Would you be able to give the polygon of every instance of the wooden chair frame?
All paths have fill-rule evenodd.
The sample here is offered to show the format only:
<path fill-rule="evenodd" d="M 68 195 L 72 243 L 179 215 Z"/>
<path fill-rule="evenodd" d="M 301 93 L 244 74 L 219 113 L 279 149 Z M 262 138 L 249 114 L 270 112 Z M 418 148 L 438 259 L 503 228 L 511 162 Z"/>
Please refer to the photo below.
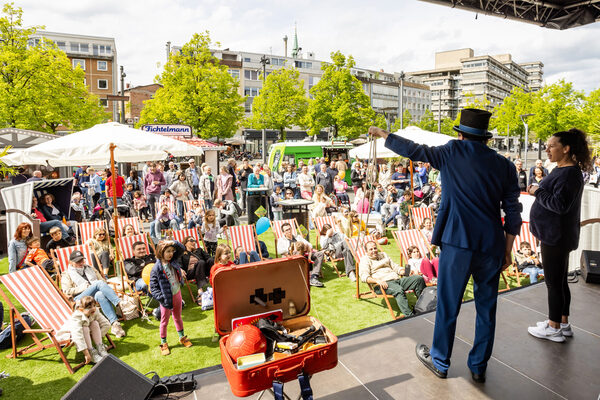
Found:
<path fill-rule="evenodd" d="M 54 347 L 71 375 L 85 364 L 84 362 L 72 367 L 63 350 L 74 344 L 71 340 L 60 341 L 55 337 L 56 329 L 46 326 L 42 326 L 39 319 L 35 319 L 42 329 L 33 329 L 25 320 L 11 301 L 6 293 L 0 287 L 0 295 L 9 307 L 10 325 L 13 333 L 11 337 L 12 343 L 12 351 L 6 358 L 14 358 Z M 5 276 L 0 277 L 0 280 L 17 300 L 23 305 L 21 301 L 24 295 L 29 300 L 33 298 L 47 300 L 54 292 L 54 303 L 62 309 L 63 317 L 65 312 L 71 313 L 71 305 L 69 300 L 59 288 L 46 271 L 38 266 L 34 266 Z M 33 343 L 20 349 L 17 348 L 15 334 L 15 320 L 19 320 L 25 329 L 23 332 L 31 336 Z M 28 281 L 28 286 L 23 285 L 17 290 L 11 290 L 12 285 L 10 281 L 16 274 L 23 274 L 24 279 Z M 106 337 L 109 343 L 107 350 L 117 347 L 107 333 Z M 37 313 L 24 306 L 35 318 Z M 28 295 L 29 291 L 36 292 L 36 296 Z M 44 338 L 40 339 L 37 334 L 46 334 Z M 48 344 L 42 343 L 48 339 L 52 342 Z M 63 318 L 63 323 L 67 321 Z"/>

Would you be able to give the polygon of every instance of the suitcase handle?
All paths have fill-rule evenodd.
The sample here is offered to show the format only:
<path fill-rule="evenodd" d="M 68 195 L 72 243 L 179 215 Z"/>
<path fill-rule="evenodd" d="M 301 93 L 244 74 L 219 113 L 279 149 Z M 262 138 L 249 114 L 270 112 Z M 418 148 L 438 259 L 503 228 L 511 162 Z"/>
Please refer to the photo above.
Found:
<path fill-rule="evenodd" d="M 271 369 L 275 371 L 273 375 L 277 378 L 292 372 L 296 370 L 303 371 L 306 363 L 310 361 L 314 358 L 314 354 L 312 354 L 303 359 L 302 364 L 298 364 L 286 369 L 282 369 L 280 370 L 275 367 Z"/>

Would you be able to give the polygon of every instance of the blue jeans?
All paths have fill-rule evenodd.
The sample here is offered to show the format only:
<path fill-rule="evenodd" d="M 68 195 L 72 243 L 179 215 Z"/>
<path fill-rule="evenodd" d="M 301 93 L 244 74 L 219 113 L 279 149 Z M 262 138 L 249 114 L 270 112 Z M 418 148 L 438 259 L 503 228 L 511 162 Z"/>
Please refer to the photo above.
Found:
<path fill-rule="evenodd" d="M 476 312 L 475 337 L 473 345 L 468 358 L 468 366 L 471 371 L 477 374 L 485 373 L 488 361 L 491 356 L 494 341 L 499 277 L 501 269 L 502 257 L 490 255 L 452 246 L 444 243 L 442 249 L 439 260 L 437 305 L 433 341 L 430 352 L 434 365 L 440 370 L 445 372 L 449 369 L 455 333 L 456 323 L 462 302 L 464 291 L 472 273 L 474 282 L 473 286 Z"/>
<path fill-rule="evenodd" d="M 148 294 L 148 286 L 143 279 L 144 278 L 138 278 L 135 283 L 135 287 L 136 291 L 143 292 L 144 294 Z"/>
<path fill-rule="evenodd" d="M 522 270 L 523 273 L 529 274 L 530 282 L 531 283 L 537 283 L 539 274 L 543 273 L 543 269 L 536 267 L 527 267 Z"/>
<path fill-rule="evenodd" d="M 380 199 L 376 199 L 373 201 L 373 205 L 374 211 L 379 212 L 380 212 L 381 206 L 381 205 L 385 203 L 385 200 Z"/>
<path fill-rule="evenodd" d="M 178 215 L 181 220 L 185 219 L 184 218 L 184 202 L 181 200 L 176 200 L 177 212 Z"/>
<path fill-rule="evenodd" d="M 162 234 L 161 230 L 164 229 L 179 230 L 179 224 L 177 219 L 171 219 L 168 223 L 162 222 L 157 223 L 156 220 L 151 222 L 150 229 L 150 235 L 156 244 L 161 240 Z"/>
<path fill-rule="evenodd" d="M 252 251 L 248 253 L 244 252 L 241 252 L 239 256 L 239 264 L 245 264 L 247 263 L 260 261 L 260 257 L 258 253 L 256 251 Z"/>
<path fill-rule="evenodd" d="M 205 209 L 209 209 L 213 208 L 213 200 L 211 199 L 206 199 L 204 200 L 205 204 Z"/>
<path fill-rule="evenodd" d="M 76 301 L 85 296 L 93 296 L 95 300 L 99 303 L 102 311 L 111 324 L 118 320 L 114 307 L 118 305 L 120 300 L 114 291 L 106 282 L 98 280 L 93 282 L 88 288 L 74 298 Z"/>
<path fill-rule="evenodd" d="M 60 221 L 56 220 L 50 220 L 52 221 L 41 222 L 40 225 L 40 232 L 43 233 L 48 233 L 51 228 L 56 227 L 60 228 L 61 232 L 62 232 L 62 236 L 65 240 L 69 238 L 68 230 L 68 226 L 67 226 Z"/>

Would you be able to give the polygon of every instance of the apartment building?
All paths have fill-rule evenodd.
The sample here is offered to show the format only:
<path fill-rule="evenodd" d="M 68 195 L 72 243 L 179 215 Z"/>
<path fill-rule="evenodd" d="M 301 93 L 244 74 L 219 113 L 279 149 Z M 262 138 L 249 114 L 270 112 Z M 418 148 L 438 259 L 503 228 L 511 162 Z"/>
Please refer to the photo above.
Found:
<path fill-rule="evenodd" d="M 126 122 L 129 124 L 136 124 L 139 120 L 142 110 L 144 106 L 144 102 L 153 98 L 157 90 L 162 87 L 162 84 L 154 84 L 144 85 L 133 87 L 126 87 L 124 94 L 129 97 L 126 107 L 125 114 Z"/>
<path fill-rule="evenodd" d="M 528 84 L 530 91 L 536 91 L 540 90 L 543 85 L 543 70 L 544 64 L 540 61 L 532 61 L 534 62 L 519 63 L 519 65 L 525 69 L 529 73 L 528 80 Z"/>
<path fill-rule="evenodd" d="M 510 54 L 475 56 L 472 48 L 462 49 L 435 53 L 435 69 L 409 72 L 409 76 L 431 88 L 431 110 L 434 115 L 435 119 L 447 117 L 453 119 L 457 117 L 459 110 L 466 106 L 468 97 L 473 97 L 481 101 L 485 99 L 489 100 L 488 110 L 502 103 L 503 99 L 508 96 L 514 87 L 520 87 L 530 91 L 531 73 L 521 65 L 513 61 Z M 540 69 L 539 74 L 541 87 L 542 63 L 538 62 Z"/>
<path fill-rule="evenodd" d="M 71 61 L 74 68 L 79 66 L 85 71 L 85 82 L 90 92 L 98 96 L 101 104 L 105 107 L 106 111 L 112 112 L 113 120 L 118 121 L 118 102 L 106 100 L 107 95 L 118 94 L 118 75 L 117 52 L 114 38 L 42 31 L 37 31 L 29 40 L 33 43 L 43 38 L 51 40 L 64 52 Z"/>

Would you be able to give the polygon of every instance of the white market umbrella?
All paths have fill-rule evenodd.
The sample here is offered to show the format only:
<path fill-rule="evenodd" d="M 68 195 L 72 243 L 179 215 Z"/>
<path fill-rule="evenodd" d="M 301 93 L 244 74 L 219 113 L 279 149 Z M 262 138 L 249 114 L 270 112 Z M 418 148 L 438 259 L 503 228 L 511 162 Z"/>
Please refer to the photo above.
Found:
<path fill-rule="evenodd" d="M 65 136 L 18 151 L 1 158 L 8 165 L 22 165 L 33 164 L 44 165 L 48 164 L 54 167 L 65 166 L 96 165 L 105 165 L 111 162 L 111 145 L 114 145 L 114 161 L 119 162 L 137 162 L 164 159 L 168 152 L 175 156 L 195 156 L 204 154 L 202 149 L 178 140 L 132 128 L 131 127 L 114 122 L 95 125 L 91 128 Z"/>
<path fill-rule="evenodd" d="M 397 135 L 410 140 L 416 143 L 431 146 L 440 146 L 455 138 L 450 136 L 424 130 L 414 126 L 410 126 L 391 134 Z M 376 154 L 377 158 L 390 158 L 397 157 L 398 154 L 385 147 L 385 140 L 381 138 L 377 138 L 375 143 L 376 149 Z M 364 143 L 366 144 L 351 149 L 349 153 L 351 158 L 365 159 L 369 159 L 371 143 Z"/>

